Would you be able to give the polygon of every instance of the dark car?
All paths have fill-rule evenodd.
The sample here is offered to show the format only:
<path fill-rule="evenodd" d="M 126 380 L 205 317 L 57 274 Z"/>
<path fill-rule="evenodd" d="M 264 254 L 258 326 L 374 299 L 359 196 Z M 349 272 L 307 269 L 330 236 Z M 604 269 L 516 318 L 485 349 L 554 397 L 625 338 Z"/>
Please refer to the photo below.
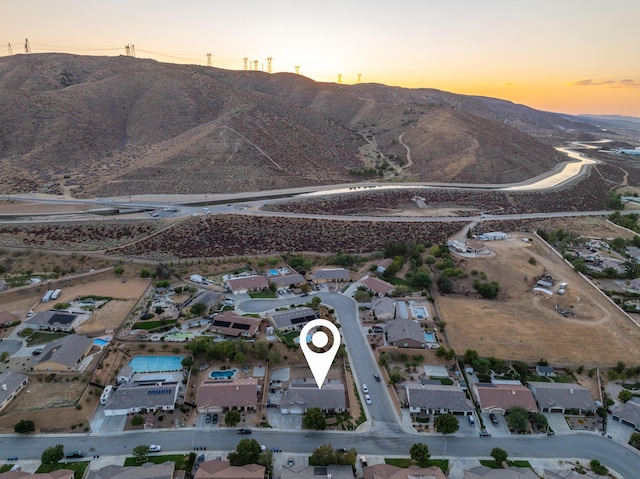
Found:
<path fill-rule="evenodd" d="M 81 458 L 85 456 L 86 454 L 85 452 L 81 451 L 74 451 L 66 454 L 66 458 Z"/>
<path fill-rule="evenodd" d="M 211 414 L 206 414 L 205 419 L 205 423 L 211 423 L 212 419 L 212 418 Z"/>
<path fill-rule="evenodd" d="M 485 430 L 481 430 L 479 433 L 479 436 L 482 437 L 490 437 L 491 435 L 490 433 Z"/>
<path fill-rule="evenodd" d="M 242 428 L 238 430 L 238 434 L 251 434 L 251 429 L 246 428 Z"/>
<path fill-rule="evenodd" d="M 498 419 L 494 413 L 490 413 L 490 418 L 494 426 L 498 426 Z"/>
<path fill-rule="evenodd" d="M 380 376 L 378 374 L 374 374 L 374 377 L 377 382 L 380 382 L 381 380 Z"/>
<path fill-rule="evenodd" d="M 345 453 L 349 450 L 346 448 L 339 448 L 338 447 L 337 452 L 341 453 Z"/>
<path fill-rule="evenodd" d="M 217 424 L 218 422 L 219 417 L 218 414 L 213 414 L 211 419 L 213 424 Z"/>

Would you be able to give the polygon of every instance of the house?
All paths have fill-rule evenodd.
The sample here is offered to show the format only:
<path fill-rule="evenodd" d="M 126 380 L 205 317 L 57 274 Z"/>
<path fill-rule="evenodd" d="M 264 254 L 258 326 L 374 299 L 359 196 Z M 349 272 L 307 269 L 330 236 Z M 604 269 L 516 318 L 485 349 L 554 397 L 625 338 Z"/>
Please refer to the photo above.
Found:
<path fill-rule="evenodd" d="M 67 469 L 62 469 L 44 473 L 29 473 L 21 470 L 17 471 L 8 471 L 0 474 L 0 479 L 28 479 L 32 478 L 37 479 L 74 479 L 75 475 L 74 471 Z"/>
<path fill-rule="evenodd" d="M 391 293 L 394 289 L 394 285 L 382 280 L 375 277 L 368 277 L 359 281 L 364 286 L 371 292 L 378 296 L 385 296 Z"/>
<path fill-rule="evenodd" d="M 465 243 L 466 248 L 466 252 L 477 253 L 485 251 L 487 251 L 487 248 L 482 241 L 475 240 L 471 239 L 467 239 Z"/>
<path fill-rule="evenodd" d="M 537 382 L 530 382 L 529 387 L 532 392 L 541 412 L 553 412 L 564 413 L 568 410 L 577 410 L 581 413 L 595 413 L 597 408 L 593 399 L 589 391 L 576 383 L 559 383 Z"/>
<path fill-rule="evenodd" d="M 351 465 L 308 466 L 300 465 L 287 466 L 283 465 L 281 472 L 281 479 L 354 479 L 354 474 Z"/>
<path fill-rule="evenodd" d="M 634 398 L 625 403 L 620 404 L 611 409 L 611 414 L 613 419 L 622 423 L 623 424 L 630 426 L 637 430 L 640 430 L 640 402 L 637 402 Z"/>
<path fill-rule="evenodd" d="M 229 462 L 224 460 L 208 460 L 200 463 L 193 479 L 263 479 L 265 476 L 265 467 L 257 464 L 250 464 L 242 466 L 231 466 Z"/>
<path fill-rule="evenodd" d="M 198 388 L 195 400 L 197 407 L 199 413 L 216 413 L 232 409 L 239 410 L 255 410 L 258 402 L 258 393 L 260 389 L 259 383 L 257 378 L 248 378 L 244 379 L 218 380 L 205 380 Z"/>
<path fill-rule="evenodd" d="M 439 414 L 450 413 L 461 415 L 472 415 L 474 410 L 472 403 L 467 399 L 464 391 L 456 385 L 449 386 L 440 384 L 425 384 L 423 385 L 408 385 L 406 388 L 407 400 L 409 404 L 409 409 L 411 413 Z"/>
<path fill-rule="evenodd" d="M 510 237 L 511 236 L 506 233 L 502 232 L 488 232 L 477 236 L 477 239 L 483 241 L 489 241 L 504 240 L 510 238 Z"/>
<path fill-rule="evenodd" d="M 204 283 L 205 281 L 205 280 L 201 275 L 197 274 L 192 274 L 189 279 L 193 282 L 196 283 Z"/>
<path fill-rule="evenodd" d="M 298 308 L 287 311 L 271 313 L 268 318 L 273 326 L 279 331 L 284 332 L 294 330 L 299 330 L 303 328 L 305 324 L 317 318 L 317 313 L 311 308 L 304 307 L 306 308 Z"/>
<path fill-rule="evenodd" d="M 116 382 L 119 386 L 122 383 L 130 381 L 133 373 L 133 369 L 130 365 L 126 365 L 122 367 L 118 371 L 117 375 Z"/>
<path fill-rule="evenodd" d="M 483 413 L 492 413 L 504 415 L 507 411 L 516 406 L 532 412 L 539 412 L 531 390 L 519 383 L 519 382 L 501 384 L 491 383 L 473 383 L 472 390 L 481 407 Z"/>
<path fill-rule="evenodd" d="M 53 341 L 45 346 L 42 353 L 38 358 L 36 363 L 30 368 L 35 371 L 72 371 L 79 370 L 82 359 L 86 356 L 93 346 L 93 340 L 85 336 L 77 335 L 72 334 Z"/>
<path fill-rule="evenodd" d="M 175 470 L 175 464 L 172 460 L 159 464 L 155 464 L 148 462 L 139 466 L 129 466 L 109 465 L 97 470 L 90 470 L 86 479 L 173 479 Z"/>
<path fill-rule="evenodd" d="M 380 274 L 384 273 L 385 270 L 393 263 L 393 259 L 391 258 L 385 258 L 383 259 L 377 263 L 376 268 L 376 272 Z"/>
<path fill-rule="evenodd" d="M 148 381 L 137 381 L 124 383 L 113 391 L 104 408 L 104 412 L 105 416 L 119 416 L 144 411 L 173 411 L 177 400 L 179 388 L 179 383 L 171 381 L 163 382 L 161 381 L 152 380 Z"/>
<path fill-rule="evenodd" d="M 543 469 L 543 475 L 544 479 L 609 479 L 610 476 L 606 476 L 598 475 L 592 472 L 593 471 L 588 471 L 583 474 L 573 470 L 553 470 Z"/>
<path fill-rule="evenodd" d="M 75 313 L 67 311 L 57 310 L 48 310 L 46 311 L 39 311 L 32 317 L 22 322 L 30 327 L 42 330 L 47 330 L 67 332 L 71 332 L 79 325 L 91 316 L 90 313 Z"/>
<path fill-rule="evenodd" d="M 0 411 L 7 407 L 8 405 L 27 384 L 28 382 L 28 376 L 23 374 L 9 371 L 9 372 L 0 373 Z"/>
<path fill-rule="evenodd" d="M 378 298 L 372 298 L 371 303 L 371 309 L 375 317 L 379 320 L 389 320 L 394 318 L 395 316 L 396 301 L 394 299 L 387 297 L 382 297 Z"/>
<path fill-rule="evenodd" d="M 343 383 L 325 382 L 319 390 L 314 380 L 310 379 L 304 383 L 298 383 L 294 382 L 284 391 L 280 404 L 280 410 L 281 414 L 304 414 L 308 408 L 317 408 L 326 413 L 338 413 L 346 411 L 347 408 L 345 387 Z"/>
<path fill-rule="evenodd" d="M 269 282 L 263 275 L 252 275 L 251 276 L 247 276 L 232 278 L 226 280 L 226 285 L 233 294 L 246 294 L 250 292 L 264 290 L 269 287 Z"/>
<path fill-rule="evenodd" d="M 637 262 L 640 261 L 640 248 L 633 246 L 628 246 L 626 250 L 626 252 L 629 257 Z"/>
<path fill-rule="evenodd" d="M 190 304 L 202 303 L 207 307 L 207 311 L 217 308 L 222 302 L 225 298 L 224 294 L 214 291 L 208 290 L 195 297 Z"/>
<path fill-rule="evenodd" d="M 492 469 L 487 466 L 480 465 L 471 469 L 465 470 L 464 471 L 463 479 L 539 479 L 539 477 L 533 470 L 528 468 L 512 467 L 501 469 Z"/>
<path fill-rule="evenodd" d="M 636 278 L 634 279 L 629 281 L 629 284 L 628 289 L 634 290 L 636 291 L 640 291 L 640 278 Z"/>
<path fill-rule="evenodd" d="M 589 249 L 583 248 L 584 249 L 579 249 L 574 251 L 577 255 L 577 256 L 585 261 L 589 262 L 593 262 L 597 261 L 601 259 L 601 257 L 599 252 L 595 252 Z"/>
<path fill-rule="evenodd" d="M 282 288 L 289 289 L 293 289 L 299 287 L 306 282 L 305 278 L 300 274 L 297 273 L 293 274 L 272 276 L 268 278 L 269 282 L 274 284 L 278 289 Z"/>
<path fill-rule="evenodd" d="M 541 365 L 536 365 L 536 373 L 538 376 L 545 377 L 556 377 L 556 375 L 553 367 Z"/>
<path fill-rule="evenodd" d="M 212 332 L 226 336 L 235 337 L 254 337 L 257 333 L 262 320 L 261 318 L 256 318 L 248 316 L 241 316 L 229 311 L 213 316 L 212 322 L 209 328 Z"/>
<path fill-rule="evenodd" d="M 348 270 L 341 268 L 334 268 L 332 269 L 324 269 L 318 270 L 311 274 L 310 277 L 315 283 L 344 282 L 350 281 L 350 275 Z"/>
<path fill-rule="evenodd" d="M 364 479 L 444 479 L 448 478 L 447 477 L 438 466 L 432 466 L 425 468 L 421 468 L 415 465 L 404 468 L 388 464 L 377 464 L 371 466 L 363 467 Z"/>
<path fill-rule="evenodd" d="M 401 348 L 426 348 L 426 341 L 423 329 L 417 321 L 406 319 L 398 319 L 387 322 L 387 339 L 389 344 Z"/>

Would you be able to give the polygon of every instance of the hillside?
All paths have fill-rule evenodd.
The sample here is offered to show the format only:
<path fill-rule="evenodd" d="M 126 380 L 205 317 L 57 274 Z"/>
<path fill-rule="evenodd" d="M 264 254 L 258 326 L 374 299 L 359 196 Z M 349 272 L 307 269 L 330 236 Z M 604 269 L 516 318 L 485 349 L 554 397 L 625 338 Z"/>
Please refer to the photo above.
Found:
<path fill-rule="evenodd" d="M 149 193 L 222 193 L 357 181 L 366 168 L 377 168 L 377 175 L 426 181 L 502 183 L 520 181 L 547 171 L 563 158 L 550 146 L 529 135 L 564 135 L 567 128 L 594 128 L 564 116 L 542 112 L 500 100 L 469 97 L 432 90 L 415 90 L 375 85 L 343 85 L 315 82 L 299 75 L 225 70 L 189 65 L 168 64 L 128 57 L 93 57 L 59 54 L 35 54 L 0 57 L 0 164 L 4 173 L 0 179 L 0 193 L 35 191 L 59 194 L 66 190 L 77 196 L 104 196 Z M 401 138 L 412 154 L 409 164 Z"/>

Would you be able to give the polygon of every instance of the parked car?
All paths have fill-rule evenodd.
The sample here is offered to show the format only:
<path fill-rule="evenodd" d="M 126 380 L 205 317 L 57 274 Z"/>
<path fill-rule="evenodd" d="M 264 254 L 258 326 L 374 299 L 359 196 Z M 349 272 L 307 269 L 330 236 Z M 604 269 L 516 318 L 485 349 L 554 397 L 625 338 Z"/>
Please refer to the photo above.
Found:
<path fill-rule="evenodd" d="M 211 423 L 212 419 L 212 415 L 210 414 L 206 414 L 205 417 L 205 423 Z"/>
<path fill-rule="evenodd" d="M 493 413 L 490 413 L 490 418 L 494 426 L 498 426 L 499 424 L 497 416 Z"/>
<path fill-rule="evenodd" d="M 246 428 L 242 428 L 238 430 L 238 434 L 251 434 L 251 429 Z"/>
<path fill-rule="evenodd" d="M 374 374 L 374 377 L 377 382 L 380 382 L 381 380 L 380 376 L 378 374 Z"/>
<path fill-rule="evenodd" d="M 340 453 L 345 453 L 349 450 L 348 449 L 343 447 L 344 448 L 339 448 L 335 450 Z"/>
<path fill-rule="evenodd" d="M 149 452 L 157 452 L 161 451 L 161 446 L 159 445 L 153 445 L 153 444 L 149 446 Z"/>
<path fill-rule="evenodd" d="M 287 464 L 288 466 L 292 466 L 296 463 L 294 463 L 294 459 L 290 457 L 289 459 L 288 457 Z"/>
<path fill-rule="evenodd" d="M 87 454 L 83 451 L 73 451 L 66 454 L 66 458 L 81 458 L 85 456 Z"/>
<path fill-rule="evenodd" d="M 472 426 L 476 425 L 475 424 L 475 420 L 473 415 L 469 415 L 468 418 L 469 424 Z"/>
<path fill-rule="evenodd" d="M 479 436 L 482 437 L 491 437 L 491 434 L 485 430 L 481 430 L 479 433 Z"/>
<path fill-rule="evenodd" d="M 37 356 L 43 353 L 43 348 L 37 348 L 31 352 L 33 356 Z"/>
<path fill-rule="evenodd" d="M 369 394 L 365 394 L 365 400 L 367 404 L 372 404 L 372 400 L 370 395 Z"/>
<path fill-rule="evenodd" d="M 213 414 L 212 417 L 212 422 L 213 424 L 217 424 L 218 422 L 219 417 L 218 414 Z"/>

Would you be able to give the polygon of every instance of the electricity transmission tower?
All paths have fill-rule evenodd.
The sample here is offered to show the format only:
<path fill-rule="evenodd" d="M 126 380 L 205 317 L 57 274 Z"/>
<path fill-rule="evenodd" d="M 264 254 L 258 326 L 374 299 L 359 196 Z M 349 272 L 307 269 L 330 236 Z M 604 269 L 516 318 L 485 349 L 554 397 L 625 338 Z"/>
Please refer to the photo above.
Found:
<path fill-rule="evenodd" d="M 12 47 L 10 41 L 8 44 L 8 55 L 13 55 L 13 52 Z"/>
<path fill-rule="evenodd" d="M 28 39 L 27 37 L 25 40 L 24 51 L 24 53 L 31 53 L 31 51 Z"/>

